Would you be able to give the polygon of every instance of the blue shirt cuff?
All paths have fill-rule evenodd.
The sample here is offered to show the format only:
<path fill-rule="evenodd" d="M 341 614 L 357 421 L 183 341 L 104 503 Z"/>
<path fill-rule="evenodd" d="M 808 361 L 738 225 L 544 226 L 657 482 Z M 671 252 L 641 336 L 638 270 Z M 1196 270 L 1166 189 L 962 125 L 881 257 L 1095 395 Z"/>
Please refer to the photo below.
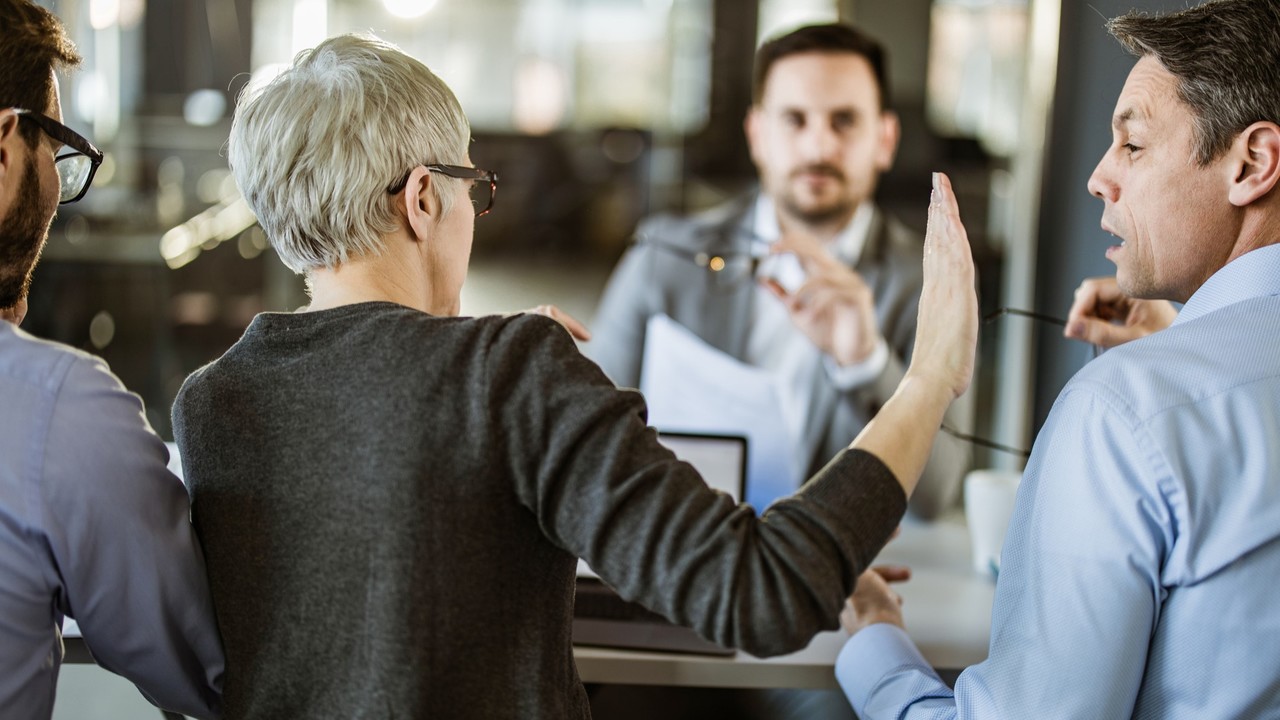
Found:
<path fill-rule="evenodd" d="M 888 623 L 878 623 L 869 626 L 854 634 L 842 649 L 836 661 L 835 672 L 837 680 L 859 717 L 872 717 L 866 712 L 872 695 L 891 675 L 908 668 L 936 676 L 931 667 L 902 628 Z"/>

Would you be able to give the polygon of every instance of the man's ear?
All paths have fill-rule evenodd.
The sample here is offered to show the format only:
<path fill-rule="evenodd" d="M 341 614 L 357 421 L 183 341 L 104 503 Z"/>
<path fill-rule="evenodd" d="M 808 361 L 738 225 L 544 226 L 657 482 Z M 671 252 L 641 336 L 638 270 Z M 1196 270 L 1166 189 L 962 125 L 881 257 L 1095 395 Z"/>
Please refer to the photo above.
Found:
<path fill-rule="evenodd" d="M 16 166 L 15 143 L 24 142 L 19 131 L 20 116 L 11 109 L 0 110 L 0 193 L 4 190 L 5 186 Z"/>
<path fill-rule="evenodd" d="M 901 133 L 899 115 L 895 112 L 887 109 L 882 111 L 880 132 L 875 159 L 876 169 L 883 173 L 890 170 L 894 161 L 899 143 Z"/>
<path fill-rule="evenodd" d="M 441 207 L 436 195 L 432 190 L 432 175 L 424 166 L 418 166 L 410 174 L 406 184 L 398 199 L 412 234 L 416 239 L 424 241 L 430 237 L 441 213 Z"/>
<path fill-rule="evenodd" d="M 26 314 L 28 307 L 28 302 L 26 298 L 23 298 L 14 305 L 8 308 L 0 308 L 0 322 L 8 322 L 16 326 L 20 325 Z"/>
<path fill-rule="evenodd" d="M 1280 125 L 1267 121 L 1258 121 L 1242 131 L 1228 151 L 1231 158 L 1232 179 L 1228 197 L 1230 202 L 1237 207 L 1249 205 L 1271 192 L 1280 180 Z"/>
<path fill-rule="evenodd" d="M 749 108 L 744 119 L 744 131 L 748 144 L 750 156 L 757 167 L 761 166 L 758 150 L 762 146 L 760 136 L 763 131 L 761 126 L 764 119 L 762 111 L 758 105 L 753 104 Z"/>

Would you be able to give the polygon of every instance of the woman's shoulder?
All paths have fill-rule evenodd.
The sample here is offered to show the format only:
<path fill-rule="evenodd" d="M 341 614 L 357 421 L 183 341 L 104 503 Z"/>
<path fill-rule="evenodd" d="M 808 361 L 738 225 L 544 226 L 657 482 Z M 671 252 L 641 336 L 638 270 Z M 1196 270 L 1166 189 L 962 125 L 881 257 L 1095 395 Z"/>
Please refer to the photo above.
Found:
<path fill-rule="evenodd" d="M 439 317 L 406 309 L 402 312 L 388 309 L 381 313 L 381 317 L 365 328 L 365 333 L 388 345 L 389 352 L 439 356 L 457 354 L 485 358 L 490 363 L 528 363 L 544 359 L 562 359 L 567 356 L 580 354 L 568 332 L 555 321 L 535 313 L 515 313 L 498 315 Z"/>

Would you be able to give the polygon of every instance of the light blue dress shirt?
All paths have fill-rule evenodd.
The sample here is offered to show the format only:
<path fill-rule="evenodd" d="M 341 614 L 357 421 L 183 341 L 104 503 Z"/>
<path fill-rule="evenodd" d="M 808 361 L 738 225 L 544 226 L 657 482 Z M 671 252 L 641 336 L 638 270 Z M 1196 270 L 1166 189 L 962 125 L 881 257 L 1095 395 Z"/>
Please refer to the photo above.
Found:
<path fill-rule="evenodd" d="M 901 629 L 883 623 L 854 634 L 837 661 L 837 677 L 861 718 L 1179 718 L 1280 718 L 1280 410 L 1280 245 L 1249 252 L 1218 271 L 1194 294 L 1169 329 L 1111 350 L 1082 369 L 1062 392 L 1037 440 L 1018 495 L 994 602 L 989 658 L 959 675 L 954 694 L 939 680 Z"/>
<path fill-rule="evenodd" d="M 122 386 L 100 359 L 32 337 L 0 320 L 0 716 L 7 720 L 46 720 L 50 718 L 63 651 L 59 628 L 64 616 L 77 619 L 86 644 L 100 665 L 135 682 L 147 697 L 164 708 L 203 718 L 218 713 L 224 662 L 200 549 L 189 521 L 188 497 L 180 481 L 166 469 L 167 450 L 145 421 L 141 401 Z"/>

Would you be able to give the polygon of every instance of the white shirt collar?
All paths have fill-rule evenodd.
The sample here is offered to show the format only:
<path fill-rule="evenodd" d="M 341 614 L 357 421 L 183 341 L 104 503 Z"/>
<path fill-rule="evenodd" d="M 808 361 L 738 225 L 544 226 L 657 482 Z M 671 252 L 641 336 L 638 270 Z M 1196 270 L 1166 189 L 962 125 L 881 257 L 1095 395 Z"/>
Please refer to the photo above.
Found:
<path fill-rule="evenodd" d="M 852 266 L 860 256 L 868 236 L 873 215 L 872 202 L 861 202 L 849 222 L 827 245 L 828 252 Z M 766 254 L 768 245 L 778 240 L 781 235 L 775 204 L 769 195 L 759 192 L 755 204 L 752 231 L 754 239 L 752 253 L 758 255 Z"/>

